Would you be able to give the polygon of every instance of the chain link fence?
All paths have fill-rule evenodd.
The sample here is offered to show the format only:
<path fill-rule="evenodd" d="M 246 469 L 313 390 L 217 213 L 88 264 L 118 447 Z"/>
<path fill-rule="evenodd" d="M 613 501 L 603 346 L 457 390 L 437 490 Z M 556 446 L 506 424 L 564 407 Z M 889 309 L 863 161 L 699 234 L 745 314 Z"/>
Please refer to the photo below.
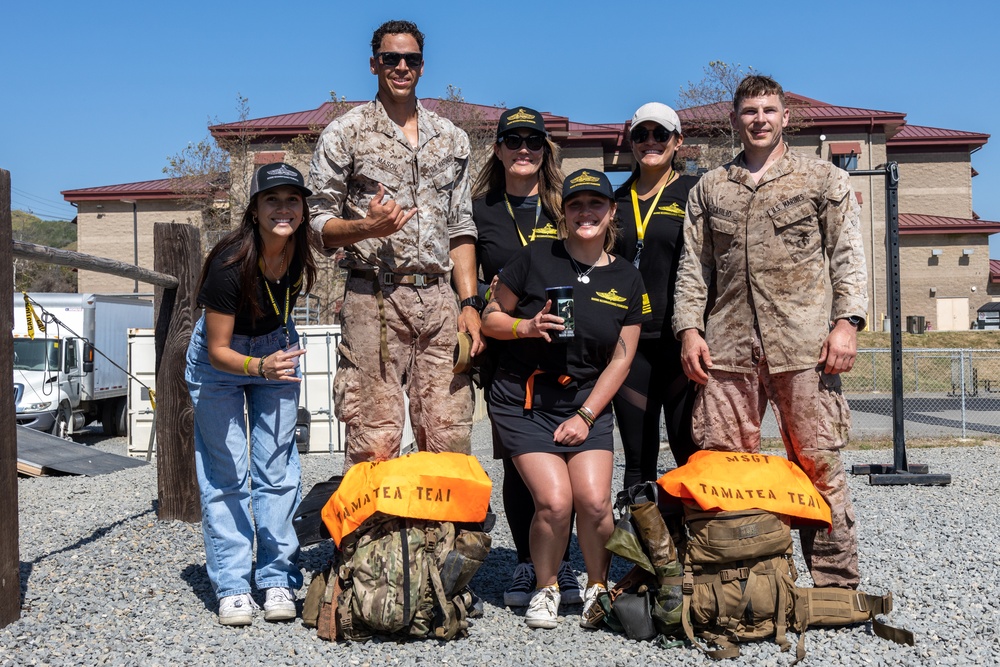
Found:
<path fill-rule="evenodd" d="M 949 437 L 984 437 L 1000 435 L 1000 350 L 964 349 L 921 349 L 904 349 L 902 356 L 904 431 L 906 438 Z M 852 372 L 842 375 L 843 390 L 851 409 L 853 438 L 892 437 L 892 365 L 890 349 L 859 349 Z M 779 437 L 777 426 L 769 409 L 763 428 L 763 437 Z"/>

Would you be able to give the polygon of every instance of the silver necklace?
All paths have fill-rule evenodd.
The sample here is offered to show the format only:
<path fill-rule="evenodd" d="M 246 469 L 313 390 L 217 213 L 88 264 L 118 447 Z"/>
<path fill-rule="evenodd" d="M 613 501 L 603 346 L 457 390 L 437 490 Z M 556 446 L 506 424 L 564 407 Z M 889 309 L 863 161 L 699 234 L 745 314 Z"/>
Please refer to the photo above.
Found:
<path fill-rule="evenodd" d="M 599 259 L 584 272 L 575 259 L 567 252 L 576 273 L 578 274 L 577 281 L 583 284 L 589 284 L 590 280 L 589 275 L 600 261 L 603 256 L 603 251 Z"/>

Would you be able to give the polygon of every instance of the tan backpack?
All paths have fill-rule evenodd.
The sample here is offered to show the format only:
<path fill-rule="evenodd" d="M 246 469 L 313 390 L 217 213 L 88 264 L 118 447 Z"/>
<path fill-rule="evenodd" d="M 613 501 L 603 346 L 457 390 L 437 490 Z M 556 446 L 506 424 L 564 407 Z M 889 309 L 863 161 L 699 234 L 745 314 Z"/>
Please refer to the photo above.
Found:
<path fill-rule="evenodd" d="M 801 588 L 794 585 L 797 575 L 792 558 L 791 532 L 789 518 L 766 511 L 708 512 L 686 506 L 682 533 L 675 530 L 677 549 L 655 501 L 629 506 L 630 522 L 648 560 L 624 579 L 627 589 L 618 587 L 609 592 L 597 611 L 612 628 L 640 625 L 623 614 L 633 614 L 634 605 L 624 609 L 615 602 L 633 599 L 637 592 L 650 591 L 650 616 L 662 637 L 684 637 L 714 660 L 740 656 L 739 643 L 772 637 L 784 651 L 791 647 L 785 633 L 790 628 L 800 633 L 796 661 L 805 656 L 804 631 L 812 625 L 843 625 L 872 621 L 874 634 L 892 641 L 912 645 L 914 640 L 910 632 L 885 625 L 875 617 L 892 611 L 892 595 L 874 596 L 857 591 L 837 588 Z M 699 638 L 716 648 L 705 648 Z"/>

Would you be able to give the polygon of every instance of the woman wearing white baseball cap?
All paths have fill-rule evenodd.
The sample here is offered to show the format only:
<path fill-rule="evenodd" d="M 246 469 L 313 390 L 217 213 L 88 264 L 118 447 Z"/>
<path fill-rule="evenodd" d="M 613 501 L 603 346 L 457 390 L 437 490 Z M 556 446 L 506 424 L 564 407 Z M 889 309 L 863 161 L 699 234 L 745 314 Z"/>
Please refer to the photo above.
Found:
<path fill-rule="evenodd" d="M 698 181 L 698 176 L 678 173 L 675 167 L 676 153 L 684 141 L 679 117 L 674 109 L 657 101 L 641 105 L 632 118 L 629 136 L 636 166 L 631 176 L 616 192 L 620 230 L 614 251 L 639 268 L 651 302 L 653 319 L 643 324 L 636 354 L 629 374 L 613 400 L 626 460 L 624 482 L 625 489 L 638 482 L 656 479 L 660 437 L 660 416 L 663 412 L 671 451 L 678 465 L 682 465 L 696 448 L 691 437 L 691 411 L 693 404 L 693 390 L 680 364 L 680 346 L 672 334 L 670 322 L 673 309 L 673 295 L 683 240 L 683 224 L 688 193 Z"/>

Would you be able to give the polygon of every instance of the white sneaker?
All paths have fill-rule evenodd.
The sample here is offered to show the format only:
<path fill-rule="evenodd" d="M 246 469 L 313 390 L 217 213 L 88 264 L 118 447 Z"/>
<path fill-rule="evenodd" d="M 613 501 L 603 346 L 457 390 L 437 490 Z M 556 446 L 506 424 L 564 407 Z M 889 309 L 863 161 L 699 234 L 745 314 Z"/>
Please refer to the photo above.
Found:
<path fill-rule="evenodd" d="M 231 626 L 245 626 L 251 624 L 254 611 L 260 608 L 249 593 L 226 596 L 220 600 L 218 617 L 220 625 Z"/>
<path fill-rule="evenodd" d="M 557 613 L 560 602 L 560 592 L 556 586 L 548 586 L 535 591 L 530 601 L 525 617 L 526 625 L 531 628 L 539 628 L 552 629 L 557 627 L 558 621 Z"/>
<path fill-rule="evenodd" d="M 561 597 L 561 603 L 569 605 L 574 604 L 581 604 L 584 600 L 584 594 L 576 574 L 571 568 L 568 562 L 564 561 L 561 564 L 557 574 L 557 582 L 559 586 Z"/>
<path fill-rule="evenodd" d="M 265 620 L 270 622 L 291 620 L 295 619 L 297 614 L 295 600 L 295 596 L 291 589 L 282 587 L 272 587 L 265 590 L 266 597 L 264 605 L 264 616 Z"/>
<path fill-rule="evenodd" d="M 584 595 L 583 608 L 581 615 L 580 626 L 584 628 L 595 629 L 599 627 L 601 623 L 595 623 L 589 619 L 589 613 L 592 607 L 597 604 L 597 600 L 599 595 L 608 589 L 602 584 L 595 584 L 592 586 L 588 587 Z"/>
<path fill-rule="evenodd" d="M 530 602 L 536 586 L 536 577 L 534 568 L 532 563 L 519 563 L 515 569 L 512 579 L 512 583 L 504 593 L 504 605 L 510 607 L 522 607 L 527 606 Z"/>

